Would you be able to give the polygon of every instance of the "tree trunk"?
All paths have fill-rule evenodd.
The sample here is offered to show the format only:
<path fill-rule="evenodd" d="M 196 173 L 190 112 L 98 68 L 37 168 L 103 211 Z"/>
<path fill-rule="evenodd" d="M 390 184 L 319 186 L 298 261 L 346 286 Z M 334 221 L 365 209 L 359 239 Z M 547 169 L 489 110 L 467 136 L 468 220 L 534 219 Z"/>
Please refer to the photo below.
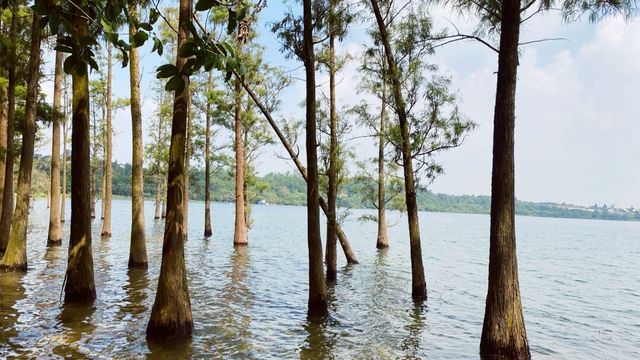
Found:
<path fill-rule="evenodd" d="M 113 146 L 112 119 L 112 46 L 110 42 L 107 43 L 107 73 L 106 96 L 106 126 L 105 130 L 106 134 L 104 171 L 104 180 L 103 189 L 104 187 L 103 207 L 104 211 L 102 216 L 103 220 L 101 234 L 102 237 L 110 237 L 112 230 L 111 220 L 112 194 L 112 150 Z"/>
<path fill-rule="evenodd" d="M 16 51 L 15 46 L 10 46 L 10 58 L 13 59 L 8 66 L 8 85 L 7 96 L 8 100 L 7 119 L 5 166 L 5 170 L 3 194 L 2 211 L 0 221 L 0 254 L 5 253 L 9 239 L 9 235 L 13 218 L 14 204 L 13 170 L 15 157 L 13 152 L 14 140 L 16 84 Z M 12 9 L 12 18 L 10 34 L 10 43 L 15 45 L 17 42 L 17 30 L 18 6 L 15 2 Z"/>
<path fill-rule="evenodd" d="M 494 123 L 491 210 L 489 267 L 488 288 L 480 349 L 482 355 L 489 357 L 498 356 L 513 359 L 529 359 L 530 355 L 521 302 L 518 276 L 515 231 L 514 156 L 515 98 L 517 78 L 519 32 L 520 26 L 520 2 L 516 0 L 502 1 L 500 44 Z"/>
<path fill-rule="evenodd" d="M 326 264 L 327 271 L 326 278 L 331 281 L 336 280 L 337 276 L 337 201 L 338 179 L 338 171 L 337 167 L 338 157 L 337 122 L 335 91 L 335 76 L 336 72 L 335 63 L 335 38 L 333 34 L 333 1 L 330 1 L 329 26 L 329 88 L 330 94 L 329 98 L 330 104 L 329 118 L 330 122 L 330 136 L 327 201 L 328 208 L 327 219 Z"/>
<path fill-rule="evenodd" d="M 162 201 L 162 207 L 161 214 L 161 218 L 164 219 L 166 218 L 166 196 L 163 196 Z M 164 186 L 163 189 L 164 191 Z"/>
<path fill-rule="evenodd" d="M 325 284 L 322 257 L 322 245 L 320 231 L 319 206 L 319 192 L 316 131 L 315 64 L 312 17 L 313 19 L 311 0 L 303 0 L 303 58 L 305 70 L 306 88 L 306 146 L 308 171 L 307 188 L 307 218 L 309 269 L 309 284 L 308 315 L 311 317 L 327 315 L 328 311 L 327 291 Z"/>
<path fill-rule="evenodd" d="M 53 106 L 55 112 L 52 121 L 52 144 L 50 193 L 51 199 L 47 246 L 60 246 L 62 243 L 62 237 L 60 219 L 60 131 L 62 112 L 62 83 L 63 71 L 62 66 L 64 54 L 59 51 L 56 54 L 54 78 L 54 91 Z"/>
<path fill-rule="evenodd" d="M 427 299 L 427 293 L 422 256 L 418 215 L 418 211 L 412 159 L 411 138 L 410 140 L 409 125 L 400 80 L 399 74 L 390 43 L 386 25 L 380 11 L 378 4 L 378 0 L 371 0 L 372 7 L 374 12 L 380 33 L 381 40 L 383 44 L 390 76 L 392 80 L 394 99 L 399 120 L 402 140 L 402 148 L 403 168 L 405 188 L 405 197 L 407 209 L 409 231 L 412 275 L 412 296 L 415 301 L 422 301 Z"/>
<path fill-rule="evenodd" d="M 212 104 L 209 96 L 207 96 L 207 105 L 205 117 L 206 121 L 205 128 L 205 217 L 204 236 L 209 238 L 212 234 L 211 223 L 210 176 L 210 139 L 211 133 L 210 129 L 211 125 L 211 110 Z M 208 73 L 207 91 L 210 91 L 213 85 L 212 82 L 212 72 Z"/>
<path fill-rule="evenodd" d="M 245 167 L 245 154 L 244 143 L 242 138 L 243 130 L 241 107 L 242 105 L 242 97 L 240 80 L 236 79 L 234 92 L 235 96 L 234 130 L 235 136 L 235 158 L 236 162 L 235 171 L 235 216 L 234 239 L 234 245 L 247 245 L 248 241 L 245 208 L 244 185 L 245 179 L 244 175 Z"/>
<path fill-rule="evenodd" d="M 186 88 L 187 96 L 187 119 L 186 140 L 184 156 L 185 157 L 184 164 L 184 194 L 183 200 L 184 204 L 183 206 L 184 210 L 183 221 L 183 230 L 185 233 L 185 242 L 188 238 L 188 219 L 189 207 L 190 167 L 191 145 L 192 137 L 191 139 L 192 125 L 192 106 L 190 89 Z"/>
<path fill-rule="evenodd" d="M 9 101 L 8 96 L 8 87 L 0 88 L 0 218 L 1 220 L 2 208 L 2 202 L 4 189 L 5 173 L 7 146 L 7 134 L 8 112 Z"/>
<path fill-rule="evenodd" d="M 146 332 L 147 339 L 162 340 L 168 338 L 190 336 L 193 329 L 193 324 L 185 265 L 184 252 L 185 234 L 183 218 L 184 210 L 184 192 L 185 142 L 187 122 L 189 77 L 183 76 L 185 83 L 184 89 L 180 94 L 176 91 L 175 95 L 169 161 L 167 200 L 168 209 L 163 243 L 162 262 L 155 301 L 152 309 L 151 316 Z M 186 40 L 188 32 L 187 23 L 191 16 L 191 0 L 180 0 L 178 44 L 180 45 Z M 186 59 L 177 55 L 176 65 L 180 71 L 183 67 Z"/>
<path fill-rule="evenodd" d="M 91 149 L 90 162 L 91 160 L 90 169 L 90 181 L 91 203 L 90 208 L 91 218 L 95 219 L 96 196 L 97 190 L 97 178 L 96 174 L 97 172 L 98 160 L 97 156 L 98 146 L 97 127 L 98 127 L 96 116 L 93 116 L 91 120 L 92 124 L 91 129 Z"/>
<path fill-rule="evenodd" d="M 38 96 L 39 75 L 41 54 L 41 16 L 34 11 L 32 23 L 30 57 L 27 78 L 27 90 L 25 108 L 25 115 L 22 130 L 22 137 L 21 156 L 17 187 L 16 207 L 14 215 L 8 244 L 0 265 L 0 271 L 10 271 L 27 272 L 27 255 L 26 251 L 27 229 L 29 210 L 33 157 L 34 159 L 36 126 L 35 121 Z"/>
<path fill-rule="evenodd" d="M 66 116 L 67 118 L 66 109 L 64 118 L 63 116 L 62 129 L 63 138 L 62 159 L 62 190 L 60 202 L 60 222 L 64 224 L 65 220 L 66 196 L 67 182 L 67 155 L 66 151 L 67 147 L 67 138 L 68 134 L 67 123 Z M 66 89 L 65 92 L 66 95 Z"/>
<path fill-rule="evenodd" d="M 92 302 L 96 299 L 91 241 L 90 192 L 89 175 L 90 171 L 89 104 L 88 70 L 85 63 L 82 70 L 75 66 L 72 72 L 72 85 L 73 95 L 72 104 L 73 114 L 72 118 L 71 171 L 71 222 L 67 273 L 66 271 L 65 303 L 81 303 Z M 76 8 L 73 24 L 76 30 L 73 34 L 74 40 L 78 42 L 88 34 L 88 25 L 82 11 Z"/>
<path fill-rule="evenodd" d="M 162 177 L 158 174 L 156 177 L 156 189 L 154 213 L 154 219 L 156 220 L 160 219 L 161 215 L 161 190 L 162 186 L 161 183 L 161 179 Z"/>
<path fill-rule="evenodd" d="M 381 78 L 382 82 L 382 99 L 381 103 L 380 124 L 378 136 L 379 139 L 378 150 L 378 228 L 377 241 L 376 245 L 377 249 L 383 249 L 389 247 L 387 231 L 386 210 L 385 179 L 385 153 L 386 115 L 386 74 L 384 62 L 384 58 L 382 61 L 382 74 Z"/>
<path fill-rule="evenodd" d="M 296 151 L 288 141 L 267 109 L 261 102 L 257 96 L 246 83 L 242 82 L 244 88 L 265 117 L 290 156 L 299 172 L 305 181 L 306 183 L 308 181 L 308 177 L 306 169 L 300 160 Z M 349 264 L 357 264 L 358 260 L 353 251 L 344 232 L 338 223 L 336 227 L 337 232 L 337 236 L 345 255 L 346 259 Z M 320 206 L 324 213 L 327 214 L 328 210 L 327 204 L 323 198 L 319 197 Z"/>
<path fill-rule="evenodd" d="M 129 56 L 130 62 L 131 111 L 133 143 L 132 176 L 132 219 L 130 249 L 129 260 L 128 264 L 129 268 L 139 268 L 146 269 L 148 265 L 145 235 L 144 202 L 143 177 L 143 138 L 140 90 L 140 83 L 138 49 L 135 47 L 131 47 Z M 137 18 L 138 12 L 135 1 L 130 0 L 128 5 L 130 17 Z M 133 24 L 129 25 L 129 34 L 132 39 L 137 31 Z"/>

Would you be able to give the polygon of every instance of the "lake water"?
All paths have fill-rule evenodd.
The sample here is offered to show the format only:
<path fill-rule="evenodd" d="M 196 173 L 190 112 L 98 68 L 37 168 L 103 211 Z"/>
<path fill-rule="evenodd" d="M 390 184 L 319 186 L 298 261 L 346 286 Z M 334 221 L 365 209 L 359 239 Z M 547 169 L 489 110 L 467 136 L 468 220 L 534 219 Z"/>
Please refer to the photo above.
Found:
<path fill-rule="evenodd" d="M 113 206 L 113 238 L 100 240 L 100 219 L 94 220 L 93 252 L 98 300 L 91 306 L 61 306 L 60 297 L 66 263 L 68 238 L 61 247 L 46 249 L 48 214 L 45 201 L 39 199 L 31 212 L 28 240 L 29 272 L 23 275 L 0 274 L 0 357 L 179 358 L 294 358 L 381 359 L 392 358 L 477 359 L 485 302 L 487 275 L 489 216 L 483 215 L 420 213 L 420 219 L 429 298 L 424 307 L 414 307 L 410 295 L 410 267 L 406 219 L 389 229 L 390 247 L 385 253 L 375 250 L 376 225 L 349 220 L 343 227 L 361 263 L 350 267 L 339 252 L 338 283 L 330 288 L 330 316 L 324 324 L 310 324 L 306 322 L 307 275 L 306 212 L 304 207 L 254 205 L 249 247 L 233 249 L 233 204 L 213 204 L 213 238 L 202 239 L 204 203 L 191 202 L 186 257 L 195 331 L 191 340 L 159 345 L 146 343 L 145 330 L 154 298 L 161 258 L 163 223 L 153 220 L 153 202 L 146 202 L 149 271 L 127 270 L 130 222 L 130 201 L 115 200 Z M 517 217 L 517 234 L 522 300 L 532 354 L 535 359 L 640 359 L 640 223 L 627 222 Z M 354 209 L 352 219 L 367 212 Z M 67 237 L 69 220 L 64 227 Z"/>

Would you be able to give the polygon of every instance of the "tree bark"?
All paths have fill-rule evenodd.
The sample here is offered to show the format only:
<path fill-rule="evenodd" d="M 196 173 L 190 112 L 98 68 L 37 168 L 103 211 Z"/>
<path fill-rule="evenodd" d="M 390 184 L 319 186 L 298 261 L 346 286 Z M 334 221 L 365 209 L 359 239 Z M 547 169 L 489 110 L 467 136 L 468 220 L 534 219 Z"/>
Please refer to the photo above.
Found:
<path fill-rule="evenodd" d="M 242 84 L 244 88 L 267 120 L 282 144 L 285 148 L 296 166 L 296 167 L 306 183 L 308 180 L 307 170 L 302 163 L 292 145 L 288 141 L 273 118 L 270 113 L 254 92 L 243 81 Z M 344 232 L 338 223 L 336 227 L 337 233 L 337 237 L 340 243 L 348 263 L 351 264 L 357 264 L 358 260 L 353 251 Z M 327 202 L 321 197 L 319 198 L 320 207 L 326 215 L 328 211 Z"/>
<path fill-rule="evenodd" d="M 131 111 L 133 143 L 132 174 L 132 219 L 129 260 L 128 264 L 129 268 L 139 268 L 146 269 L 148 265 L 145 234 L 143 174 L 143 137 L 141 106 L 138 49 L 135 47 L 131 47 L 129 56 L 130 60 L 130 65 Z M 130 0 L 128 5 L 129 9 L 129 14 L 134 18 L 138 18 L 138 12 L 136 4 L 134 0 Z M 130 23 L 129 28 L 129 34 L 132 39 L 137 31 L 134 25 Z"/>
<path fill-rule="evenodd" d="M 112 152 L 113 145 L 112 120 L 112 44 L 108 41 L 107 48 L 107 73 L 106 96 L 106 126 L 105 130 L 106 134 L 104 173 L 105 174 L 103 188 L 104 186 L 103 210 L 103 220 L 101 234 L 102 237 L 110 237 L 112 232 L 112 218 L 111 214 L 112 210 Z"/>
<path fill-rule="evenodd" d="M 8 113 L 9 102 L 8 95 L 8 87 L 0 88 L 0 219 L 1 219 L 4 188 L 6 159 L 7 147 L 7 135 Z"/>
<path fill-rule="evenodd" d="M 240 80 L 236 79 L 234 86 L 235 103 L 234 122 L 235 146 L 235 158 L 236 162 L 235 171 L 235 216 L 234 239 L 234 245 L 247 245 L 248 239 L 246 220 L 245 198 L 244 194 L 245 180 L 244 174 L 245 170 L 245 155 L 244 142 L 242 137 L 243 133 L 242 114 L 241 110 L 242 104 L 242 92 Z"/>
<path fill-rule="evenodd" d="M 184 192 L 185 142 L 187 127 L 188 96 L 189 80 L 188 76 L 183 76 L 185 83 L 184 91 L 175 93 L 170 150 L 167 198 L 168 209 L 163 243 L 162 262 L 155 301 L 152 309 L 150 321 L 146 331 L 147 339 L 162 340 L 168 338 L 190 336 L 193 329 L 193 324 L 185 265 L 184 252 L 185 234 L 183 218 L 184 210 Z M 191 0 L 180 0 L 178 42 L 179 46 L 186 40 L 188 32 L 187 23 L 191 16 Z M 181 71 L 187 59 L 177 55 L 176 60 L 176 65 Z"/>
<path fill-rule="evenodd" d="M 488 289 L 480 348 L 481 354 L 487 357 L 503 357 L 511 359 L 530 359 L 530 354 L 521 303 L 518 274 L 515 231 L 514 154 L 515 104 L 518 58 L 518 48 L 520 24 L 520 2 L 516 0 L 506 0 L 502 2 L 500 42 L 494 123 L 492 182 Z"/>
<path fill-rule="evenodd" d="M 4 253 L 7 247 L 13 218 L 14 206 L 14 202 L 13 171 L 15 156 L 13 152 L 14 142 L 14 136 L 16 96 L 15 92 L 17 80 L 16 77 L 16 49 L 18 25 L 17 23 L 18 13 L 18 5 L 14 2 L 12 10 L 12 17 L 10 35 L 10 43 L 14 45 L 10 47 L 10 58 L 13 59 L 8 66 L 8 85 L 7 96 L 8 100 L 6 141 L 5 170 L 2 209 L 0 221 L 0 254 Z"/>
<path fill-rule="evenodd" d="M 328 307 L 327 292 L 324 279 L 324 272 L 322 260 L 322 245 L 320 231 L 319 206 L 319 184 L 318 180 L 316 116 L 315 62 L 313 32 L 313 18 L 311 0 L 303 0 L 303 60 L 305 69 L 306 89 L 306 144 L 308 175 L 307 184 L 307 217 L 309 272 L 309 286 L 308 313 L 309 317 L 323 316 L 328 313 Z"/>
<path fill-rule="evenodd" d="M 185 157 L 184 164 L 184 194 L 183 200 L 184 204 L 183 229 L 185 233 L 185 241 L 188 240 L 188 223 L 189 205 L 190 169 L 191 145 L 192 139 L 191 135 L 192 129 L 192 106 L 190 89 L 186 88 L 187 96 L 187 119 L 186 140 L 184 156 Z"/>
<path fill-rule="evenodd" d="M 38 95 L 39 75 L 41 55 L 40 49 L 41 45 L 41 16 L 34 11 L 32 22 L 30 56 L 27 78 L 27 90 L 25 108 L 25 115 L 22 130 L 22 138 L 21 155 L 17 187 L 16 205 L 8 244 L 0 265 L 0 271 L 6 271 L 27 272 L 27 258 L 26 245 L 29 208 L 33 159 L 34 158 L 36 126 L 35 121 Z"/>
<path fill-rule="evenodd" d="M 386 212 L 385 175 L 385 153 L 386 115 L 386 103 L 387 99 L 386 88 L 386 82 L 385 59 L 382 59 L 382 72 L 381 77 L 382 85 L 380 123 L 378 137 L 379 140 L 378 147 L 378 228 L 377 241 L 376 245 L 377 249 L 383 249 L 389 246 L 387 230 Z"/>
<path fill-rule="evenodd" d="M 154 214 L 154 220 L 159 220 L 161 216 L 161 189 L 162 187 L 161 182 L 161 178 L 162 178 L 159 173 L 156 177 L 156 188 Z"/>
<path fill-rule="evenodd" d="M 206 121 L 205 128 L 205 216 L 204 237 L 208 237 L 212 236 L 211 220 L 210 177 L 210 154 L 211 118 L 211 110 L 212 104 L 209 96 L 207 94 L 207 104 L 205 117 Z M 211 90 L 212 86 L 212 73 L 209 71 L 207 85 L 207 92 Z"/>
<path fill-rule="evenodd" d="M 51 166 L 51 176 L 50 189 L 51 203 L 49 208 L 50 212 L 47 246 L 60 246 L 62 243 L 62 238 L 60 218 L 60 131 L 62 112 L 62 83 L 63 71 L 62 66 L 64 54 L 57 50 L 56 54 L 54 78 L 54 91 L 53 106 L 55 112 L 52 121 L 52 143 Z"/>
<path fill-rule="evenodd" d="M 68 132 L 66 116 L 67 116 L 66 109 L 65 110 L 65 116 L 63 117 L 62 128 L 63 139 L 62 158 L 62 190 L 60 202 L 60 222 L 63 223 L 65 222 L 66 196 L 67 182 L 67 152 L 66 154 L 67 146 L 67 142 Z M 66 88 L 65 90 L 65 98 L 66 96 Z M 65 84 L 66 87 L 66 81 Z"/>
<path fill-rule="evenodd" d="M 70 236 L 65 288 L 64 303 L 90 303 L 96 299 L 91 241 L 90 194 L 89 174 L 90 170 L 89 104 L 88 68 L 85 63 L 81 72 L 76 65 L 72 72 L 72 85 L 73 95 L 72 104 L 73 114 L 72 118 L 71 171 L 71 217 Z M 77 30 L 73 32 L 74 41 L 79 42 L 82 37 L 88 35 L 88 25 L 82 10 L 74 9 L 73 27 Z"/>
<path fill-rule="evenodd" d="M 328 174 L 328 184 L 327 203 L 328 207 L 327 220 L 326 260 L 326 278 L 330 281 L 336 280 L 337 276 L 337 202 L 338 180 L 338 171 L 337 167 L 338 157 L 337 122 L 335 90 L 335 76 L 336 72 L 335 63 L 335 37 L 333 34 L 333 1 L 330 1 L 329 24 L 329 92 L 330 109 L 329 113 L 330 129 L 329 163 Z"/>
<path fill-rule="evenodd" d="M 401 130 L 402 144 L 403 169 L 405 188 L 405 198 L 407 209 L 409 231 L 412 275 L 412 296 L 415 301 L 422 301 L 427 299 L 427 293 L 422 256 L 418 215 L 418 211 L 414 178 L 408 118 L 402 93 L 402 86 L 400 82 L 399 72 L 394 57 L 390 43 L 387 27 L 381 14 L 378 4 L 378 0 L 371 0 L 372 8 L 374 12 L 380 35 L 385 51 L 386 58 L 390 76 L 392 80 L 393 89 L 393 95 Z"/>

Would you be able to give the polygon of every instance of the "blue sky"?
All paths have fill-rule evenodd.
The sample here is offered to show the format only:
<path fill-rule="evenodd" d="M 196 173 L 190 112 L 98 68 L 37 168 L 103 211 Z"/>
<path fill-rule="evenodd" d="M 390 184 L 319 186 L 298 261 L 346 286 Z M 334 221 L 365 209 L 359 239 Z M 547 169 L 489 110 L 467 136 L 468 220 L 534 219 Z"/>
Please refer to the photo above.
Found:
<path fill-rule="evenodd" d="M 523 47 L 521 51 L 516 111 L 516 196 L 523 200 L 564 202 L 585 205 L 596 203 L 640 207 L 640 140 L 639 104 L 637 100 L 637 85 L 640 81 L 640 22 L 638 18 L 627 21 L 613 17 L 594 24 L 583 21 L 570 24 L 563 23 L 558 13 L 542 14 L 524 26 L 521 35 L 522 41 L 550 38 L 563 38 L 567 40 L 540 43 Z M 495 88 L 496 55 L 481 45 L 471 42 L 462 42 L 442 48 L 428 60 L 439 66 L 441 72 L 452 77 L 452 84 L 461 97 L 461 110 L 480 126 L 470 135 L 464 145 L 440 156 L 446 172 L 429 187 L 432 191 L 456 194 L 490 194 L 492 120 Z M 371 24 L 366 22 L 355 26 L 340 47 L 354 57 L 341 74 L 337 91 L 339 108 L 372 99 L 357 93 L 359 52 L 366 40 L 365 29 Z M 285 59 L 275 36 L 270 33 L 268 24 L 280 18 L 286 6 L 299 7 L 294 1 L 286 5 L 278 1 L 271 1 L 260 16 L 258 42 L 266 48 L 265 60 L 272 65 L 290 69 L 299 68 L 299 62 Z M 145 122 L 152 117 L 155 107 L 152 86 L 155 67 L 163 61 L 143 48 L 141 64 L 142 71 L 143 113 Z M 115 114 L 114 158 L 121 162 L 130 162 L 131 154 L 130 112 L 126 109 Z M 297 81 L 282 94 L 283 103 L 278 116 L 302 118 L 303 82 Z M 275 171 L 296 171 L 291 163 L 276 156 L 285 154 L 278 144 L 263 150 L 258 166 L 260 173 Z M 448 19 L 462 29 L 472 29 L 477 19 L 463 17 L 447 8 L 433 8 L 431 12 L 437 25 L 446 27 Z M 114 75 L 114 97 L 127 97 L 129 92 L 128 69 L 118 69 Z M 357 154 L 368 154 L 375 144 L 364 139 L 353 143 Z M 318 84 L 326 83 L 326 74 L 318 73 Z M 52 85 L 45 83 L 42 90 L 50 94 Z M 44 144 L 39 152 L 47 153 L 50 145 Z M 326 85 L 320 85 L 320 91 L 325 91 Z M 295 74 L 303 78 L 299 69 Z"/>

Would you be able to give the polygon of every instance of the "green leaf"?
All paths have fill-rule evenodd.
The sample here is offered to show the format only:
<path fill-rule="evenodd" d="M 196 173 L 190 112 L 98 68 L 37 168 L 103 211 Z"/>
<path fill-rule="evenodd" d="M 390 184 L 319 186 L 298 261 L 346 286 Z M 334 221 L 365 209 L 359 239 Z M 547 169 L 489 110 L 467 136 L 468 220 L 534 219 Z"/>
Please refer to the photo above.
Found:
<path fill-rule="evenodd" d="M 54 50 L 66 53 L 72 53 L 74 52 L 73 48 L 70 47 L 65 45 L 58 45 L 54 47 Z"/>
<path fill-rule="evenodd" d="M 237 14 L 234 10 L 230 9 L 229 8 L 228 19 L 228 23 L 227 30 L 228 34 L 232 34 L 236 30 L 237 24 Z"/>
<path fill-rule="evenodd" d="M 245 75 L 247 71 L 246 67 L 244 63 L 240 63 L 238 69 L 239 75 Z"/>
<path fill-rule="evenodd" d="M 79 39 L 79 44 L 84 46 L 97 45 L 98 45 L 96 38 L 88 35 L 86 35 Z"/>
<path fill-rule="evenodd" d="M 196 11 L 204 11 L 208 10 L 214 6 L 219 4 L 219 2 L 215 0 L 198 0 L 198 1 L 195 6 Z"/>
<path fill-rule="evenodd" d="M 63 64 L 63 69 L 66 74 L 71 74 L 72 72 L 73 67 L 76 65 L 76 60 L 77 58 L 75 54 L 73 55 L 71 55 L 66 58 Z"/>
<path fill-rule="evenodd" d="M 184 91 L 184 87 L 185 85 L 184 80 L 181 74 L 177 74 L 170 79 L 165 86 L 165 90 L 170 91 L 175 91 L 179 94 L 180 94 Z"/>
<path fill-rule="evenodd" d="M 133 46 L 135 47 L 139 47 L 143 45 L 145 43 L 149 36 L 147 32 L 141 31 L 137 31 L 133 37 Z"/>
<path fill-rule="evenodd" d="M 196 44 L 192 39 L 188 39 L 181 45 L 178 51 L 178 55 L 181 57 L 188 57 L 196 55 L 198 51 L 198 48 Z"/>
<path fill-rule="evenodd" d="M 155 8 L 151 8 L 150 10 L 149 21 L 151 24 L 155 24 L 155 23 L 158 19 L 160 14 Z"/>
<path fill-rule="evenodd" d="M 147 31 L 152 31 L 152 27 L 151 24 L 147 23 L 139 23 L 138 26 L 143 29 Z"/>
<path fill-rule="evenodd" d="M 179 73 L 178 69 L 175 65 L 171 64 L 160 65 L 156 70 L 156 78 L 160 79 L 161 78 L 166 78 L 174 76 L 178 74 Z"/>

